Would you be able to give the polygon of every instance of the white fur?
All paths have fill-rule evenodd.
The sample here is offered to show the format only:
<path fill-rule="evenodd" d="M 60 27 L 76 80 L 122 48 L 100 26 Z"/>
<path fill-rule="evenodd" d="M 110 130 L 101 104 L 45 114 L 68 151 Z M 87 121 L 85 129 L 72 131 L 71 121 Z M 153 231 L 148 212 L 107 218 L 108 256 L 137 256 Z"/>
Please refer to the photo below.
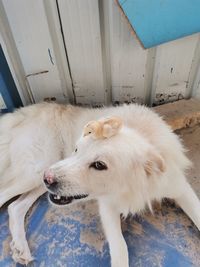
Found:
<path fill-rule="evenodd" d="M 125 217 L 129 212 L 133 213 L 141 211 L 147 206 L 151 207 L 151 200 L 159 200 L 165 197 L 174 198 L 200 230 L 200 202 L 186 180 L 184 173 L 190 164 L 184 153 L 184 149 L 178 138 L 162 120 L 159 116 L 146 107 L 135 105 L 123 106 L 114 108 L 92 109 L 85 109 L 76 107 L 53 104 L 38 104 L 29 107 L 23 108 L 13 114 L 4 115 L 0 122 L 0 206 L 15 195 L 24 194 L 19 199 L 9 206 L 10 228 L 13 240 L 11 246 L 14 260 L 21 263 L 27 263 L 32 260 L 24 232 L 24 217 L 29 207 L 45 190 L 42 181 L 44 171 L 49 168 L 59 180 L 61 185 L 59 194 L 69 195 L 87 193 L 90 198 L 96 198 L 99 202 L 101 217 L 107 239 L 109 243 L 112 263 L 112 267 L 128 267 L 128 254 L 126 244 L 121 233 L 120 218 L 121 212 Z M 83 127 L 88 121 L 94 120 L 108 116 L 120 116 L 123 120 L 123 127 L 116 135 L 104 140 L 95 140 L 90 136 L 80 138 Z M 92 168 L 88 168 L 89 164 L 98 159 L 105 161 L 108 166 L 108 170 L 102 171 L 96 171 Z M 78 152 L 71 155 L 76 146 L 76 141 L 81 138 L 77 144 Z M 20 218 L 18 211 L 22 214 Z"/>

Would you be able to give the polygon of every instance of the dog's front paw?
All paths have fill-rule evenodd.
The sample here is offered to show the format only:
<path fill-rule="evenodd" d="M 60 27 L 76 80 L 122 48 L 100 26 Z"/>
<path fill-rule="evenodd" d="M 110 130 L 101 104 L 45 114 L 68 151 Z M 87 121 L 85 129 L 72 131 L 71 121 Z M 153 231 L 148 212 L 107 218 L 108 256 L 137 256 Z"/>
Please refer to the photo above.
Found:
<path fill-rule="evenodd" d="M 21 264 L 26 265 L 34 259 L 31 255 L 28 245 L 20 242 L 17 242 L 13 240 L 10 244 L 10 246 L 12 253 L 12 257 L 14 261 Z"/>
<path fill-rule="evenodd" d="M 129 267 L 129 265 L 128 258 L 126 257 L 122 258 L 124 257 L 121 258 L 117 257 L 119 258 L 114 258 L 116 259 L 112 260 L 111 265 L 111 267 Z"/>
<path fill-rule="evenodd" d="M 124 254 L 126 255 L 121 255 L 118 257 L 112 257 L 111 262 L 111 267 L 129 267 L 129 264 L 128 255 Z"/>
<path fill-rule="evenodd" d="M 127 263 L 122 262 L 120 261 L 121 262 L 116 262 L 111 264 L 111 267 L 129 267 L 129 264 Z"/>

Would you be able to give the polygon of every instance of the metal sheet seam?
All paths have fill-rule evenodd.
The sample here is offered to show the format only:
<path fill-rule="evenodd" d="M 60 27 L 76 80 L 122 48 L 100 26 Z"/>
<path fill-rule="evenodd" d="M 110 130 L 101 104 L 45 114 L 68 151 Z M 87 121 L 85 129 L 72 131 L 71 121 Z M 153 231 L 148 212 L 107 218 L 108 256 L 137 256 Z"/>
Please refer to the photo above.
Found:
<path fill-rule="evenodd" d="M 185 97 L 189 98 L 193 96 L 198 89 L 198 82 L 200 82 L 200 73 L 198 71 L 200 68 L 200 34 L 197 42 L 191 67 L 188 80 L 188 89 L 187 96 Z"/>
<path fill-rule="evenodd" d="M 153 100 L 155 92 L 153 86 L 153 81 L 155 66 L 156 51 L 156 47 L 152 48 L 151 47 L 148 51 L 146 63 L 145 74 L 145 85 L 144 83 L 145 90 L 145 94 L 144 103 L 149 106 L 152 106 L 153 102 Z"/>
<path fill-rule="evenodd" d="M 100 29 L 101 37 L 102 58 L 103 76 L 104 81 L 105 99 L 105 104 L 108 105 L 112 102 L 111 78 L 110 49 L 110 26 L 109 7 L 109 1 L 105 0 L 98 0 L 99 12 Z"/>
<path fill-rule="evenodd" d="M 73 88 L 73 83 L 72 76 L 71 76 L 69 63 L 67 59 L 67 51 L 66 51 L 64 39 L 62 29 L 62 23 L 61 19 L 59 15 L 59 8 L 57 2 L 50 0 L 44 0 L 44 7 L 46 15 L 50 33 L 53 45 L 55 52 L 56 61 L 58 62 L 57 67 L 58 65 L 59 74 L 62 82 L 62 86 L 63 94 L 67 94 L 68 98 L 71 103 L 75 103 L 76 102 L 75 95 Z"/>

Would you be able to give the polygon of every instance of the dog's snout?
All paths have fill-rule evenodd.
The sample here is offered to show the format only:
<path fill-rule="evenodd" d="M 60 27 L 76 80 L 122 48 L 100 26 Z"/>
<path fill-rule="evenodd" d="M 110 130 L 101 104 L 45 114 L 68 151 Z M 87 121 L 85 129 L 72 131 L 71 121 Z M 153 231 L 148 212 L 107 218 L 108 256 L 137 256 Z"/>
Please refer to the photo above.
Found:
<path fill-rule="evenodd" d="M 50 171 L 45 171 L 43 179 L 46 186 L 49 187 L 51 186 L 52 187 L 56 186 L 58 183 L 55 179 L 54 174 Z"/>

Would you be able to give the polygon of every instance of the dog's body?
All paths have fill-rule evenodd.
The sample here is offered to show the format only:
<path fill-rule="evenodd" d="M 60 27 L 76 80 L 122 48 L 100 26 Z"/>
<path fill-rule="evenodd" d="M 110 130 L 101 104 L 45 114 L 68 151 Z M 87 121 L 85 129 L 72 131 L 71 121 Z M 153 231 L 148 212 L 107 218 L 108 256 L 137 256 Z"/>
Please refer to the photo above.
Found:
<path fill-rule="evenodd" d="M 165 197 L 174 198 L 200 230 L 200 202 L 185 179 L 184 172 L 191 164 L 184 154 L 184 150 L 177 136 L 172 133 L 170 129 L 157 114 L 145 107 L 136 105 L 123 106 L 115 108 L 90 109 L 52 104 L 38 104 L 21 109 L 13 114 L 4 115 L 0 122 L 0 206 L 15 195 L 23 194 L 20 198 L 9 206 L 10 228 L 13 240 L 11 246 L 14 260 L 25 264 L 32 260 L 25 236 L 24 227 L 24 218 L 27 211 L 32 204 L 40 195 L 46 191 L 42 181 L 43 173 L 52 165 L 51 171 L 54 175 L 60 173 L 66 184 L 57 190 L 65 196 L 79 195 L 88 198 L 96 198 L 100 205 L 100 212 L 105 231 L 110 247 L 112 266 L 128 267 L 128 257 L 126 245 L 121 233 L 120 220 L 121 212 L 125 217 L 129 212 L 136 213 L 148 206 L 151 208 L 151 200 L 159 200 Z M 86 137 L 82 137 L 80 143 L 84 152 L 78 151 L 77 155 L 69 157 L 75 149 L 75 145 L 81 134 L 83 126 L 89 121 L 108 116 L 116 116 L 123 119 L 122 131 L 118 125 L 107 121 L 106 128 L 101 129 L 107 138 L 109 130 L 109 138 L 92 140 L 90 134 L 95 129 L 96 134 L 96 124 L 89 127 L 85 133 Z M 114 158 L 109 159 L 109 172 L 104 170 L 105 178 L 95 180 L 96 172 L 91 173 L 79 167 L 95 159 L 90 156 L 99 157 L 95 153 L 101 154 L 102 150 L 109 155 L 109 149 Z M 52 184 L 51 178 L 52 173 L 46 173 L 47 183 Z M 94 169 L 96 165 L 90 165 L 89 171 Z M 113 160 L 115 168 L 110 173 Z M 98 137 L 101 132 L 98 127 Z M 66 173 L 66 168 L 72 172 Z M 120 158 L 115 154 L 120 153 Z M 99 166 L 103 167 L 100 161 Z M 88 143 L 84 144 L 86 139 Z"/>

